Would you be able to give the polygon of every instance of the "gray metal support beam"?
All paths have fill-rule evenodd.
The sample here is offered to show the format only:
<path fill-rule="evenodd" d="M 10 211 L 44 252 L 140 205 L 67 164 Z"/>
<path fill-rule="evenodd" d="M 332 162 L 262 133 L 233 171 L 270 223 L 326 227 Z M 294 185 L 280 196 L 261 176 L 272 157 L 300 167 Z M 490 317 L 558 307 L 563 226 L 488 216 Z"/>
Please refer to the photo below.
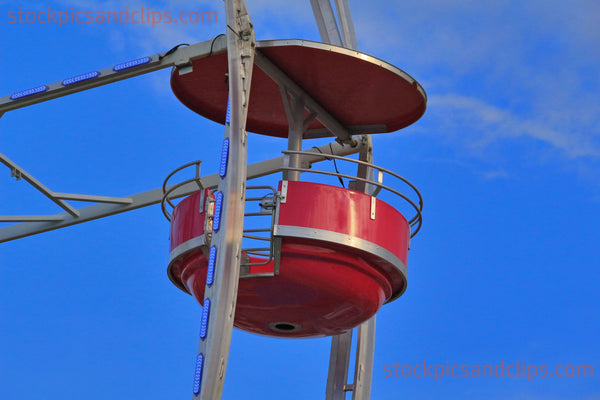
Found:
<path fill-rule="evenodd" d="M 60 215 L 37 215 L 15 216 L 0 216 L 0 222 L 12 223 L 13 222 L 36 222 L 59 221 L 64 221 L 64 216 Z"/>
<path fill-rule="evenodd" d="M 363 144 L 362 150 L 359 153 L 359 160 L 364 162 L 373 163 L 373 147 L 371 135 L 362 135 L 360 139 Z M 368 184 L 363 181 L 355 181 L 357 180 L 349 182 L 349 188 L 355 190 L 363 192 L 372 195 L 375 189 L 372 185 Z M 373 168 L 362 164 L 358 164 L 357 177 L 373 180 L 374 176 Z"/>
<path fill-rule="evenodd" d="M 130 198 L 112 197 L 107 196 L 85 195 L 80 194 L 62 193 L 52 192 L 53 196 L 57 199 L 66 200 L 88 202 L 106 203 L 119 204 L 130 204 L 134 201 Z"/>
<path fill-rule="evenodd" d="M 339 46 L 343 45 L 341 37 L 333 10 L 332 6 L 329 0 L 311 0 L 311 4 L 316 21 L 318 26 L 319 32 L 323 42 Z"/>
<path fill-rule="evenodd" d="M 214 279 L 212 283 L 207 280 L 204 296 L 202 323 L 194 382 L 194 400 L 220 400 L 222 394 L 227 366 L 234 320 L 240 269 L 243 230 L 247 165 L 247 142 L 246 123 L 255 49 L 255 38 L 252 24 L 243 0 L 225 0 L 225 7 L 227 22 L 227 44 L 228 54 L 230 119 L 225 123 L 224 149 L 228 149 L 226 170 L 219 179 L 211 245 L 216 251 L 216 259 L 214 263 Z"/>
<path fill-rule="evenodd" d="M 358 48 L 354 26 L 347 0 L 335 0 L 335 7 L 337 11 L 337 22 L 334 12 L 333 7 L 330 0 L 311 0 L 311 4 L 320 35 L 323 42 L 356 50 Z"/>
<path fill-rule="evenodd" d="M 213 53 L 222 52 L 226 47 L 226 42 L 224 38 L 217 38 L 180 48 L 170 52 L 161 53 L 150 56 L 149 62 L 132 68 L 122 69 L 115 71 L 114 66 L 98 70 L 98 76 L 92 79 L 81 81 L 75 84 L 63 85 L 63 80 L 45 85 L 47 89 L 43 92 L 18 98 L 13 100 L 10 95 L 0 97 L 0 116 L 7 111 L 13 110 L 67 95 L 148 73 L 173 66 L 182 67 L 188 67 L 194 59 L 209 56 L 211 49 Z"/>
<path fill-rule="evenodd" d="M 370 395 L 372 376 L 372 369 L 374 354 L 375 328 L 375 315 L 371 319 L 361 324 L 358 329 L 357 349 L 356 354 L 354 384 L 346 384 L 347 379 L 351 346 L 351 331 L 332 337 L 332 341 L 329 370 L 327 385 L 326 400 L 345 400 L 346 391 L 353 391 L 353 400 L 368 400 Z M 372 140 L 370 135 L 364 135 L 360 137 L 361 149 L 358 154 L 360 161 L 373 163 L 372 147 Z M 350 181 L 349 188 L 369 194 L 373 190 L 372 186 L 362 181 Z M 357 174 L 358 178 L 373 179 L 373 169 L 365 165 L 359 164 Z M 344 335 L 348 334 L 349 338 Z"/>
<path fill-rule="evenodd" d="M 302 150 L 302 141 L 305 130 L 304 117 L 304 105 L 301 99 L 293 95 L 290 97 L 286 89 L 281 87 L 282 98 L 289 126 L 288 137 L 288 150 L 298 151 Z M 300 171 L 284 171 L 284 180 L 298 181 L 300 176 Z M 298 154 L 293 154 L 289 156 L 289 166 L 293 168 L 300 168 L 300 158 Z"/>
<path fill-rule="evenodd" d="M 352 400 L 369 400 L 371 389 L 372 375 L 374 356 L 376 317 L 375 315 L 370 319 L 364 322 L 359 326 L 358 331 L 355 371 Z"/>
<path fill-rule="evenodd" d="M 66 211 L 72 216 L 77 217 L 79 212 L 66 202 L 54 196 L 52 191 L 8 158 L 2 154 L 0 154 L 0 162 L 10 168 L 13 176 L 18 179 L 23 179 L 39 191 Z"/>
<path fill-rule="evenodd" d="M 162 187 L 156 189 L 128 196 L 133 201 L 129 204 L 97 204 L 78 209 L 79 217 L 74 217 L 67 213 L 45 216 L 29 216 L 21 218 L 31 221 L 0 228 L 0 243 L 7 242 L 13 240 L 74 225 L 85 222 L 114 215 L 157 204 L 161 202 L 163 195 Z M 333 142 L 333 143 L 321 146 L 317 149 L 306 150 L 315 154 L 309 156 L 303 155 L 300 161 L 309 164 L 326 160 L 326 156 L 332 149 L 334 155 L 347 156 L 361 151 L 362 144 L 356 147 L 346 146 Z M 247 172 L 247 179 L 253 179 L 276 173 L 282 172 L 285 158 L 282 156 L 248 165 Z M 189 183 L 174 191 L 172 198 L 180 198 L 191 194 L 197 191 L 198 187 L 196 183 Z M 216 188 L 220 178 L 218 173 L 202 177 L 203 186 L 209 188 Z M 12 217 L 14 222 L 19 222 L 21 217 Z M 166 190 L 172 189 L 169 185 Z"/>
<path fill-rule="evenodd" d="M 348 4 L 348 0 L 335 0 L 335 1 L 341 33 L 342 41 L 344 47 L 356 50 L 358 49 L 357 41 L 353 22 Z"/>
<path fill-rule="evenodd" d="M 352 330 L 350 330 L 334 336 L 333 335 L 331 345 L 330 360 L 326 392 L 326 400 L 345 400 L 346 394 L 349 364 L 352 341 Z"/>

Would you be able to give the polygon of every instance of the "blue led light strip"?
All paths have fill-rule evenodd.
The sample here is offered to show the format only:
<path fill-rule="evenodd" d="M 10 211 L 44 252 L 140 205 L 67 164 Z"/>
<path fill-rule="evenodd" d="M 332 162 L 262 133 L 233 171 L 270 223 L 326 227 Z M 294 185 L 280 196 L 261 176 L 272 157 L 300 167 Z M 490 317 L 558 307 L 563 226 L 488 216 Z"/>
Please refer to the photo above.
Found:
<path fill-rule="evenodd" d="M 218 231 L 220 227 L 221 218 L 223 202 L 223 193 L 221 192 L 216 192 L 215 196 L 216 200 L 215 207 L 213 223 L 213 231 Z"/>
<path fill-rule="evenodd" d="M 95 78 L 99 76 L 99 72 L 97 71 L 92 71 L 94 72 L 90 72 L 72 77 L 66 79 L 62 81 L 62 85 L 65 86 L 81 82 L 87 80 Z"/>
<path fill-rule="evenodd" d="M 201 339 L 205 339 L 207 335 L 208 323 L 210 315 L 210 307 L 211 303 L 209 297 L 204 300 L 202 315 L 201 320 L 200 337 Z"/>
<path fill-rule="evenodd" d="M 210 288 L 214 282 L 214 276 L 215 266 L 216 262 L 217 250 L 216 246 L 212 246 L 210 250 L 209 257 L 207 274 L 206 283 Z"/>
<path fill-rule="evenodd" d="M 230 106 L 230 99 L 228 99 L 226 114 L 226 121 L 225 119 L 226 124 L 230 124 L 231 115 Z"/>
<path fill-rule="evenodd" d="M 116 72 L 127 69 L 137 67 L 137 66 L 149 63 L 152 59 L 149 57 L 144 57 L 122 63 L 118 64 L 113 67 L 113 70 Z"/>
<path fill-rule="evenodd" d="M 45 85 L 44 85 L 13 93 L 10 97 L 11 100 L 15 100 L 24 97 L 44 92 L 49 88 Z"/>
<path fill-rule="evenodd" d="M 196 365 L 194 377 L 193 392 L 197 396 L 200 392 L 202 377 L 203 366 L 204 358 L 203 354 L 198 354 L 196 361 Z"/>
<path fill-rule="evenodd" d="M 227 167 L 229 150 L 229 139 L 225 138 L 223 142 L 222 149 L 219 174 L 222 178 L 226 176 L 227 171 Z"/>

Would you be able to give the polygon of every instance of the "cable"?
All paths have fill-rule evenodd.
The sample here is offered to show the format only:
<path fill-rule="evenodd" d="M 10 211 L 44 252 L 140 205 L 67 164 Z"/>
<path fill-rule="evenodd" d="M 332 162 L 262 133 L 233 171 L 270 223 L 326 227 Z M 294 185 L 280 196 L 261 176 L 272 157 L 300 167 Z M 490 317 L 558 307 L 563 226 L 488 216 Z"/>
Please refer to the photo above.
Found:
<path fill-rule="evenodd" d="M 186 43 L 182 43 L 175 46 L 159 57 L 159 60 L 175 52 L 179 47 L 184 46 L 188 46 L 190 45 Z"/>
<path fill-rule="evenodd" d="M 334 158 L 324 157 L 328 160 L 332 160 L 333 161 L 335 170 L 338 175 L 337 176 L 343 188 L 345 188 L 345 185 L 341 176 L 339 176 L 340 173 L 337 166 L 336 159 Z M 312 147 L 317 150 L 322 154 L 324 154 L 319 147 L 315 146 Z M 331 143 L 329 143 L 330 151 L 331 151 L 331 155 L 333 155 L 333 151 Z"/>
<path fill-rule="evenodd" d="M 334 158 L 332 158 L 333 160 L 335 170 L 338 175 L 338 178 L 343 188 L 345 188 L 344 182 L 343 181 L 341 177 L 342 176 L 339 176 L 340 173 L 337 167 L 336 159 Z M 329 143 L 330 150 L 332 155 L 333 155 L 333 151 L 331 143 Z"/>
<path fill-rule="evenodd" d="M 219 38 L 221 36 L 225 36 L 225 34 L 220 34 L 213 38 L 213 39 L 211 43 L 210 49 L 208 57 L 210 57 L 212 54 L 213 50 L 213 46 L 217 38 Z"/>

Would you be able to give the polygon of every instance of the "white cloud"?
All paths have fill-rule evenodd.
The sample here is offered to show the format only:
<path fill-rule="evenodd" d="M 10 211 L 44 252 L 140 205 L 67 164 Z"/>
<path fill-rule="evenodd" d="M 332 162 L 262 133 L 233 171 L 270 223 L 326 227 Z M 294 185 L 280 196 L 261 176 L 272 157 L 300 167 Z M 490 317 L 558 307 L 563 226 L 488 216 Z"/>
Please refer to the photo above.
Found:
<path fill-rule="evenodd" d="M 542 159 L 549 155 L 563 155 L 566 160 L 576 159 L 595 168 L 600 154 L 600 53 L 591 49 L 600 48 L 599 2 L 579 1 L 567 2 L 535 0 L 523 3 L 504 1 L 489 2 L 428 0 L 370 4 L 356 1 L 351 2 L 360 48 L 400 67 L 421 82 L 429 96 L 428 110 L 419 126 L 422 131 L 426 125 L 431 133 L 451 138 L 450 144 L 464 156 L 475 154 L 485 157 L 493 152 L 496 160 L 526 155 L 511 154 L 506 145 L 527 138 L 545 145 L 531 147 L 535 153 L 526 156 Z"/>
<path fill-rule="evenodd" d="M 369 3 L 349 0 L 360 45 L 366 51 L 397 65 L 422 82 L 429 96 L 429 110 L 424 119 L 433 118 L 451 131 L 467 132 L 464 143 L 472 149 L 485 149 L 500 140 L 528 137 L 547 144 L 570 158 L 599 156 L 600 118 L 600 52 L 589 51 L 600 43 L 600 26 L 593 17 L 600 13 L 600 5 L 587 1 L 564 2 L 535 0 L 525 3 L 502 1 L 483 3 L 469 0 L 454 2 L 431 0 Z M 219 23 L 202 25 L 160 24 L 155 27 L 129 24 L 115 26 L 107 36 L 109 45 L 117 52 L 133 56 L 164 51 L 179 43 L 190 43 L 210 39 L 224 30 L 224 9 L 222 1 L 167 0 L 150 4 L 134 1 L 129 7 L 148 6 L 158 10 L 216 10 L 219 15 Z M 309 0 L 299 0 L 283 2 L 271 0 L 246 0 L 259 38 L 308 37 L 317 40 L 318 34 Z M 115 0 L 96 2 L 89 0 L 63 1 L 64 5 L 95 10 L 124 8 L 123 4 Z"/>
<path fill-rule="evenodd" d="M 489 180 L 501 178 L 507 178 L 510 176 L 503 170 L 498 170 L 494 171 L 491 171 L 485 172 L 482 174 L 485 179 Z"/>
<path fill-rule="evenodd" d="M 442 133 L 446 129 L 450 132 L 459 132 L 473 148 L 484 148 L 499 140 L 513 139 L 523 137 L 528 137 L 546 143 L 570 158 L 585 157 L 600 157 L 600 146 L 588 135 L 573 130 L 565 131 L 560 130 L 549 124 L 544 123 L 543 115 L 533 119 L 524 118 L 509 110 L 500 108 L 476 98 L 459 95 L 434 95 L 429 98 L 429 107 L 436 121 L 442 124 L 441 129 Z"/>

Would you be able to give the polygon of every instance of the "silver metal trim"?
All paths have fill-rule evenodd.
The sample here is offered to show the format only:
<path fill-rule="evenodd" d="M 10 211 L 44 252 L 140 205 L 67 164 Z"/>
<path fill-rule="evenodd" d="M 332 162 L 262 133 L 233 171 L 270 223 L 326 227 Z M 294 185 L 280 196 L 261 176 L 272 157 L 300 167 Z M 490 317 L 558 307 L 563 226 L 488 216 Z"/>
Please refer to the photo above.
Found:
<path fill-rule="evenodd" d="M 199 248 L 200 248 L 208 259 L 207 251 L 209 246 L 206 242 L 206 236 L 203 234 L 199 236 L 191 239 L 179 245 L 174 249 L 170 252 L 169 261 L 167 268 L 167 274 L 172 283 L 180 289 L 186 293 L 190 294 L 190 292 L 184 287 L 183 283 L 175 279 L 172 273 L 172 266 L 176 259 L 183 255 Z M 205 249 L 201 249 L 204 245 Z"/>
<path fill-rule="evenodd" d="M 281 46 L 283 45 L 308 47 L 337 53 L 355 57 L 374 64 L 400 76 L 411 84 L 416 85 L 424 100 L 427 101 L 427 96 L 424 90 L 418 82 L 407 73 L 399 68 L 391 64 L 376 57 L 354 50 L 329 44 L 301 39 L 286 39 L 282 40 L 266 40 L 257 42 L 257 49 L 268 47 Z"/>
<path fill-rule="evenodd" d="M 169 268 L 173 261 L 177 258 L 186 253 L 190 251 L 198 248 L 204 246 L 208 247 L 210 245 L 206 242 L 206 238 L 205 234 L 201 234 L 203 235 L 198 236 L 187 241 L 179 245 L 174 249 L 170 252 L 169 261 Z"/>
<path fill-rule="evenodd" d="M 360 238 L 337 232 L 321 229 L 277 224 L 274 228 L 274 236 L 291 237 L 312 239 L 339 244 L 358 249 L 374 255 L 393 265 L 403 276 L 405 281 L 408 275 L 407 267 L 397 256 L 390 251 L 370 241 Z"/>

